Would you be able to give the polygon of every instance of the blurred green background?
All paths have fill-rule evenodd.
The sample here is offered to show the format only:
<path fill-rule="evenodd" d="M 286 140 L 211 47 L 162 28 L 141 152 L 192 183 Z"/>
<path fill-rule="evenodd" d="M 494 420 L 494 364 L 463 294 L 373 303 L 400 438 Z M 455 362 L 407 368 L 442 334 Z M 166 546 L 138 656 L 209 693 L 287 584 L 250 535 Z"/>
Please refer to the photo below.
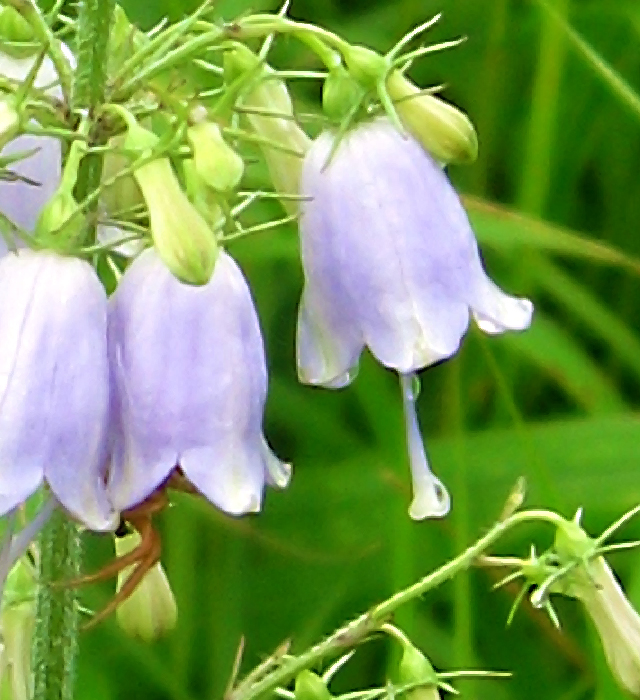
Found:
<path fill-rule="evenodd" d="M 250 280 L 262 320 L 271 373 L 265 430 L 276 452 L 294 464 L 294 479 L 287 492 L 268 492 L 262 515 L 232 520 L 193 498 L 175 496 L 175 506 L 159 518 L 164 544 L 163 560 L 180 607 L 177 630 L 153 646 L 124 637 L 112 619 L 83 636 L 79 670 L 78 699 L 101 700 L 136 697 L 188 700 L 221 698 L 241 636 L 246 640 L 243 668 L 246 672 L 287 637 L 299 651 L 357 613 L 425 574 L 473 541 L 498 516 L 511 486 L 521 474 L 529 484 L 527 504 L 555 508 L 568 517 L 584 505 L 584 524 L 594 535 L 640 500 L 640 422 L 636 413 L 640 399 L 640 176 L 640 66 L 640 4 L 635 0 L 557 0 L 551 5 L 597 53 L 587 53 L 539 3 L 526 0 L 293 0 L 290 16 L 323 24 L 353 42 L 386 50 L 406 32 L 440 10 L 445 14 L 428 41 L 468 36 L 462 47 L 421 60 L 410 73 L 419 85 L 446 84 L 444 96 L 468 112 L 478 129 L 481 155 L 474 166 L 451 168 L 449 174 L 464 194 L 491 276 L 509 292 L 530 297 L 537 306 L 531 331 L 488 339 L 472 328 L 456 358 L 423 373 L 420 416 L 433 467 L 452 492 L 453 510 L 444 521 L 409 521 L 409 478 L 397 378 L 364 356 L 358 381 L 336 393 L 298 385 L 294 365 L 295 316 L 302 279 L 294 227 L 250 238 L 231 247 Z M 558 601 L 562 632 L 525 602 L 509 630 L 504 625 L 517 588 L 490 591 L 498 576 L 474 569 L 397 614 L 397 622 L 443 671 L 467 667 L 507 669 L 515 675 L 508 681 L 463 681 L 456 685 L 467 699 L 615 700 L 624 696 L 609 676 L 597 638 L 574 601 Z M 365 645 L 334 681 L 334 692 L 385 683 L 390 649 L 381 641 Z M 162 17 L 180 18 L 195 5 L 177 0 L 123 1 L 131 19 L 148 29 Z M 610 558 L 633 601 L 640 605 L 640 555 L 631 551 Z M 314 60 L 299 43 L 280 39 L 272 56 L 276 66 L 308 67 Z M 499 547 L 503 553 L 526 555 L 532 537 L 544 548 L 548 531 L 522 530 Z M 220 0 L 219 15 L 229 20 L 246 10 L 278 9 L 268 1 Z M 87 537 L 88 569 L 109 556 L 108 538 Z M 318 100 L 318 84 L 295 84 L 302 112 Z M 110 591 L 94 588 L 83 593 L 88 605 L 100 606 Z M 640 523 L 631 523 L 623 537 L 640 538 Z M 609 65 L 624 82 L 617 83 L 599 60 Z M 280 216 L 275 206 L 262 215 Z"/>

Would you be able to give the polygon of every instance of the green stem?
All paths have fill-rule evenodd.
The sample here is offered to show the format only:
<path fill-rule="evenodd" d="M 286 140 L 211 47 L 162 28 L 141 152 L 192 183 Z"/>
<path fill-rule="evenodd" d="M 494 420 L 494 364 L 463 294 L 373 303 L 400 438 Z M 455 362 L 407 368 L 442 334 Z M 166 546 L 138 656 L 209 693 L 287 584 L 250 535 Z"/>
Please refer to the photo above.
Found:
<path fill-rule="evenodd" d="M 72 700 L 78 644 L 78 603 L 75 589 L 59 585 L 50 585 L 77 578 L 80 570 L 81 550 L 77 525 L 61 511 L 56 511 L 41 537 L 40 585 L 38 593 L 36 626 L 34 637 L 34 700 Z M 77 69 L 73 85 L 71 106 L 73 110 L 82 110 L 90 120 L 96 107 L 102 104 L 106 76 L 107 50 L 112 16 L 115 8 L 115 0 L 84 0 L 80 7 L 77 36 Z M 86 156 L 80 165 L 76 193 L 80 200 L 99 186 L 102 166 L 101 156 Z"/>
<path fill-rule="evenodd" d="M 80 544 L 77 526 L 61 511 L 57 510 L 51 518 L 41 537 L 40 572 L 40 585 L 38 594 L 34 651 L 33 656 L 34 680 L 34 700 L 72 700 L 78 635 L 78 614 L 77 595 L 75 589 L 61 586 L 51 587 L 50 583 L 74 579 L 79 576 Z"/>
<path fill-rule="evenodd" d="M 115 6 L 115 0 L 83 0 L 78 21 L 77 44 L 77 65 L 71 106 L 74 111 L 82 110 L 92 117 L 96 107 L 103 105 L 107 73 L 108 42 Z M 99 187 L 101 178 L 103 157 L 99 154 L 89 154 L 83 160 L 79 170 L 75 196 L 78 201 L 84 200 L 88 194 Z M 96 145 L 95 135 L 89 138 L 89 146 Z M 97 206 L 97 199 L 91 204 L 94 210 Z"/>
<path fill-rule="evenodd" d="M 556 526 L 566 523 L 565 519 L 553 512 L 542 510 L 530 510 L 516 513 L 497 523 L 483 536 L 456 558 L 414 584 L 392 596 L 333 633 L 318 644 L 296 657 L 289 658 L 275 670 L 260 680 L 247 686 L 242 683 L 228 696 L 228 700 L 254 700 L 288 683 L 301 671 L 308 668 L 316 667 L 319 661 L 327 657 L 335 656 L 357 645 L 384 624 L 398 608 L 418 598 L 451 578 L 462 570 L 467 568 L 485 551 L 505 534 L 509 530 L 520 523 L 540 521 L 547 522 Z"/>

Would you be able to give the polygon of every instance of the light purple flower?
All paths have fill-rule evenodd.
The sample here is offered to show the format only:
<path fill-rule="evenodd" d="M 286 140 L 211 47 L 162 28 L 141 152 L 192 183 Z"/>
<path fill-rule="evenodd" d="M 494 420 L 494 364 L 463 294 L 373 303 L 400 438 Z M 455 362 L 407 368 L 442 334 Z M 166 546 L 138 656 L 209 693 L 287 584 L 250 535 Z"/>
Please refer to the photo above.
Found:
<path fill-rule="evenodd" d="M 92 267 L 86 262 L 54 253 L 22 250 L 17 253 L 8 253 L 0 261 L 0 436 L 0 514 L 5 514 L 35 492 L 44 480 L 61 504 L 74 516 L 92 530 L 107 530 L 117 525 L 117 519 L 106 499 L 104 475 L 107 459 L 107 446 L 109 382 L 106 339 L 107 301 L 105 292 Z"/>
<path fill-rule="evenodd" d="M 55 192 L 60 181 L 61 163 L 61 146 L 59 140 L 53 137 L 24 134 L 17 137 L 7 144 L 1 153 L 2 157 L 24 154 L 28 156 L 7 166 L 12 178 L 0 181 L 0 211 L 12 222 L 26 232 L 32 232 L 42 208 Z M 26 78 L 37 57 L 17 58 L 0 53 L 0 74 L 12 80 L 21 81 Z M 58 78 L 51 60 L 45 56 L 34 83 L 35 88 L 45 89 L 47 94 L 56 97 L 62 96 L 58 83 Z M 0 251 L 6 250 L 6 246 L 0 237 Z"/>
<path fill-rule="evenodd" d="M 265 480 L 281 487 L 288 483 L 289 467 L 278 461 L 267 446 L 261 430 L 267 382 L 264 352 L 258 321 L 247 284 L 237 264 L 222 251 L 207 285 L 193 286 L 179 282 L 165 266 L 152 248 L 141 254 L 127 270 L 110 301 L 109 339 L 114 391 L 114 414 L 117 422 L 109 488 L 114 505 L 122 511 L 139 503 L 157 488 L 178 464 L 191 483 L 220 509 L 232 514 L 259 511 Z"/>
<path fill-rule="evenodd" d="M 532 303 L 505 295 L 485 274 L 474 235 L 459 199 L 443 171 L 412 137 L 400 135 L 386 118 L 359 125 L 343 138 L 332 155 L 334 136 L 326 131 L 315 141 L 304 161 L 300 191 L 307 199 L 302 203 L 300 227 L 305 284 L 300 307 L 298 329 L 298 370 L 301 381 L 334 388 L 345 386 L 354 378 L 361 352 L 366 345 L 381 363 L 409 377 L 402 381 L 415 492 L 411 513 L 414 518 L 445 514 L 450 504 L 445 489 L 431 474 L 420 440 L 415 414 L 415 397 L 407 390 L 413 373 L 456 352 L 472 314 L 482 331 L 496 334 L 508 329 L 524 329 L 531 323 Z"/>

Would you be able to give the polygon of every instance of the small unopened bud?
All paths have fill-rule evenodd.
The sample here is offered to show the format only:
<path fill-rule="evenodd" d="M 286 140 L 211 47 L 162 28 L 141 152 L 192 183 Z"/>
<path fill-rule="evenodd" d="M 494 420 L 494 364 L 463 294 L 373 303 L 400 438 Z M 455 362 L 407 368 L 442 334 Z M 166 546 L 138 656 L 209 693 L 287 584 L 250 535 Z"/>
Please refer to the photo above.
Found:
<path fill-rule="evenodd" d="M 31 652 L 32 639 L 36 613 L 36 584 L 33 570 L 27 559 L 20 559 L 15 565 L 8 576 L 1 605 L 0 620 L 0 632 L 2 640 L 0 651 L 0 697 L 8 697 L 14 700 L 29 700 L 32 695 Z"/>
<path fill-rule="evenodd" d="M 119 625 L 128 635 L 140 638 L 146 642 L 154 641 L 163 634 L 173 629 L 177 622 L 177 608 L 174 596 L 162 566 L 159 561 L 147 573 L 131 595 L 119 605 L 116 611 L 116 617 Z M 122 556 L 134 550 L 141 541 L 140 535 L 136 532 L 115 539 L 116 556 Z M 134 569 L 135 565 L 124 569 L 118 576 L 117 589 L 119 591 Z"/>
<path fill-rule="evenodd" d="M 158 254 L 175 277 L 186 284 L 202 285 L 208 282 L 213 272 L 218 250 L 216 239 L 203 217 L 191 203 L 182 189 L 168 157 L 158 157 L 136 168 L 133 174 L 144 198 L 149 214 L 151 235 Z M 158 137 L 152 132 L 142 127 L 131 118 L 128 122 L 128 130 L 123 147 L 132 153 L 150 154 L 158 142 Z"/>
<path fill-rule="evenodd" d="M 640 616 L 628 600 L 609 565 L 601 555 L 589 558 L 593 553 L 596 543 L 582 528 L 577 521 L 565 521 L 556 531 L 554 549 L 562 562 L 581 560 L 585 563 L 576 567 L 551 590 L 574 597 L 582 602 L 598 633 L 610 669 L 619 684 L 635 697 L 640 697 Z"/>
<path fill-rule="evenodd" d="M 244 171 L 244 163 L 242 159 L 225 141 L 218 125 L 209 121 L 203 121 L 190 127 L 187 131 L 187 137 L 193 150 L 193 160 L 196 171 L 201 179 L 208 185 L 217 191 L 224 192 L 234 189 L 239 183 Z"/>
<path fill-rule="evenodd" d="M 296 676 L 294 692 L 295 700 L 331 700 L 332 696 L 327 687 L 324 681 L 320 676 L 313 672 L 308 670 L 304 670 Z"/>
<path fill-rule="evenodd" d="M 354 45 L 342 51 L 344 59 L 352 77 L 356 80 L 367 90 L 375 89 L 378 84 L 386 75 L 389 69 L 387 59 L 375 51 L 366 47 L 358 45 Z"/>
<path fill-rule="evenodd" d="M 259 66 L 259 58 L 244 46 L 239 46 L 225 53 L 225 71 L 235 77 L 239 72 L 260 70 L 255 83 L 242 97 L 241 103 L 251 127 L 256 134 L 269 143 L 261 143 L 261 148 L 275 190 L 282 194 L 298 195 L 303 156 L 310 149 L 311 140 L 298 125 L 294 117 L 293 105 L 284 81 L 269 77 L 274 72 L 267 66 Z M 282 199 L 282 205 L 291 214 L 297 213 L 298 208 L 297 201 Z"/>
<path fill-rule="evenodd" d="M 330 70 L 328 75 L 324 82 L 322 92 L 322 105 L 325 115 L 331 120 L 339 123 L 348 115 L 361 100 L 364 90 L 360 85 L 343 66 L 340 64 Z"/>
<path fill-rule="evenodd" d="M 79 212 L 77 203 L 72 194 L 67 188 L 61 187 L 44 206 L 37 221 L 34 232 L 34 237 L 43 247 L 63 253 L 68 252 L 82 239 L 85 229 L 85 219 L 83 214 Z"/>
<path fill-rule="evenodd" d="M 2 49 L 6 48 L 6 43 L 15 43 L 22 44 L 35 41 L 36 39 L 32 27 L 17 10 L 12 7 L 5 5 L 0 10 L 0 39 L 5 45 Z"/>
<path fill-rule="evenodd" d="M 403 651 L 398 670 L 398 681 L 400 685 L 417 684 L 421 685 L 405 693 L 408 700 L 439 700 L 438 681 L 435 671 L 428 659 L 406 638 L 403 642 Z"/>
<path fill-rule="evenodd" d="M 444 163 L 471 163 L 477 158 L 478 148 L 477 136 L 473 125 L 465 114 L 452 105 L 435 96 L 421 93 L 420 89 L 398 71 L 393 71 L 387 78 L 386 89 L 393 102 L 398 115 L 403 125 L 437 161 Z"/>

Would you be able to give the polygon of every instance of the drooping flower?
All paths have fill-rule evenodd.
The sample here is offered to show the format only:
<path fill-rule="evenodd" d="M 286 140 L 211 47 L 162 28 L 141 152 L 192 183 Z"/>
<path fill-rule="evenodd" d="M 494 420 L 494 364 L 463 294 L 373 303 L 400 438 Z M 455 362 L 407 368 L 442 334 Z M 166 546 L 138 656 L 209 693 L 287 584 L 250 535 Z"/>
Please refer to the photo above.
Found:
<path fill-rule="evenodd" d="M 333 388 L 345 386 L 353 379 L 361 351 L 366 345 L 381 363 L 406 376 L 456 353 L 472 314 L 481 330 L 494 334 L 509 329 L 525 329 L 530 323 L 532 308 L 530 301 L 507 296 L 489 279 L 484 271 L 474 236 L 459 198 L 440 167 L 413 138 L 400 135 L 386 117 L 360 125 L 344 136 L 334 153 L 334 135 L 326 131 L 315 141 L 304 162 L 301 183 L 302 202 L 300 228 L 305 285 L 300 306 L 298 329 L 298 370 L 301 381 Z M 410 515 L 417 518 L 446 513 L 449 499 L 443 486 L 431 475 L 423 448 L 409 444 L 416 492 Z M 410 392 L 405 402 L 409 440 L 419 439 L 413 399 Z"/>
<path fill-rule="evenodd" d="M 164 265 L 153 248 L 142 253 L 126 271 L 110 301 L 109 339 L 114 391 L 114 414 L 118 416 L 109 489 L 114 505 L 122 511 L 143 501 L 179 466 L 191 483 L 220 509 L 232 514 L 259 511 L 265 480 L 282 487 L 288 482 L 289 468 L 277 460 L 268 447 L 262 434 L 262 418 L 267 386 L 264 351 L 258 321 L 247 284 L 235 261 L 222 251 L 208 284 L 195 287 L 179 282 Z"/>
<path fill-rule="evenodd" d="M 50 252 L 25 250 L 4 255 L 0 262 L 0 407 L 0 514 L 5 514 L 35 492 L 44 480 L 60 503 L 91 530 L 108 530 L 118 521 L 107 502 L 104 480 L 107 452 L 109 385 L 106 335 L 107 321 L 107 301 L 105 292 L 93 268 L 84 261 Z"/>

